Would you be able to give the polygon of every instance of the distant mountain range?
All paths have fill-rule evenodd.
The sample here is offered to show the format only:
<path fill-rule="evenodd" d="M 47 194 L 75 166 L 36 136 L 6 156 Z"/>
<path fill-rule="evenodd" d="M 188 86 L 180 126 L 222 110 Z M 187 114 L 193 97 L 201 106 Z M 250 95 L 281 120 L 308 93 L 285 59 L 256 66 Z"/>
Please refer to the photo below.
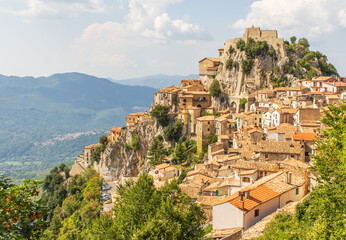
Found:
<path fill-rule="evenodd" d="M 179 86 L 182 79 L 196 79 L 198 78 L 198 74 L 192 74 L 184 76 L 182 75 L 176 75 L 170 76 L 162 74 L 158 74 L 158 75 L 147 76 L 138 78 L 133 78 L 121 80 L 119 80 L 109 79 L 112 81 L 120 84 L 124 84 L 134 86 L 145 86 L 155 88 L 164 88 L 172 85 Z"/>
<path fill-rule="evenodd" d="M 158 89 L 144 86 L 129 86 L 116 83 L 106 79 L 79 73 L 63 73 L 45 77 L 7 77 L 0 74 L 0 174 L 5 174 L 16 179 L 35 177 L 41 174 L 41 170 L 50 168 L 59 163 L 73 160 L 83 150 L 83 146 L 97 142 L 100 135 L 83 135 L 79 138 L 59 142 L 55 144 L 45 145 L 41 144 L 51 139 L 67 134 L 95 130 L 108 130 L 114 126 L 124 126 L 126 115 L 131 112 L 143 111 L 149 108 L 153 100 L 153 93 Z"/>

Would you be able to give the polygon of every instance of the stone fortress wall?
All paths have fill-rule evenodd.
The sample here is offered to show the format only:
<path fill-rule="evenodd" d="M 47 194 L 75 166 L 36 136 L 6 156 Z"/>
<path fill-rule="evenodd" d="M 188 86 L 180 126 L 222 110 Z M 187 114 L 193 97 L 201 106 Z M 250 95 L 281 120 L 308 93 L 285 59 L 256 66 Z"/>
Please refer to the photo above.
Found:
<path fill-rule="evenodd" d="M 282 57 L 286 57 L 287 53 L 284 47 L 284 39 L 282 38 L 278 38 L 277 30 L 261 30 L 260 27 L 253 27 L 249 28 L 246 28 L 242 38 L 238 38 L 227 40 L 224 44 L 224 54 L 229 48 L 231 44 L 233 46 L 232 47 L 236 49 L 236 43 L 241 39 L 245 40 L 246 42 L 248 38 L 252 38 L 256 41 L 267 41 L 267 43 L 273 47 Z"/>
<path fill-rule="evenodd" d="M 226 40 L 224 44 L 224 51 L 219 55 L 220 60 L 224 65 L 227 61 L 229 57 L 228 52 L 229 47 L 231 46 L 236 49 L 237 42 L 241 39 L 246 42 L 249 38 L 253 38 L 256 41 L 265 41 L 274 48 L 277 53 L 277 56 L 281 59 L 287 57 L 287 53 L 284 44 L 284 38 L 278 38 L 277 30 L 262 30 L 258 27 L 252 27 L 250 28 L 246 28 L 242 38 L 238 38 Z M 229 75 L 225 74 L 220 77 L 225 79 L 217 79 L 223 82 L 229 82 L 230 87 L 228 91 L 229 97 L 229 105 L 236 108 L 238 113 L 239 107 L 239 100 L 244 97 L 247 98 L 247 95 L 245 94 L 247 87 L 246 88 L 247 82 L 252 81 L 257 88 L 261 88 L 263 83 L 260 76 L 259 71 L 262 69 L 257 69 L 259 61 L 255 60 L 254 68 L 252 76 L 247 76 L 238 69 L 238 74 L 233 74 Z M 233 59 L 241 62 L 244 53 L 238 53 Z M 246 104 L 246 109 L 247 111 L 248 104 Z"/>

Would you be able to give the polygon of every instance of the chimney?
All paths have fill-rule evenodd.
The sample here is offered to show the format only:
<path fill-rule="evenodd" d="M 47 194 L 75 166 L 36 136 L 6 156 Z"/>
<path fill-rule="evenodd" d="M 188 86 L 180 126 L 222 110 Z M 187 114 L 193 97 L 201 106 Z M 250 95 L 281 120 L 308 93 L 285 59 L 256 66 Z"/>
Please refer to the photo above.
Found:
<path fill-rule="evenodd" d="M 288 178 L 288 172 L 285 172 L 286 176 L 286 183 L 288 184 L 289 183 Z"/>
<path fill-rule="evenodd" d="M 291 184 L 292 177 L 292 173 L 290 171 L 288 174 L 288 184 Z"/>
<path fill-rule="evenodd" d="M 239 196 L 241 197 L 239 201 L 240 208 L 243 209 L 244 209 L 244 204 L 243 195 L 244 193 L 243 192 L 239 192 Z"/>
<path fill-rule="evenodd" d="M 248 191 L 245 191 L 244 194 L 246 199 L 249 199 L 250 195 L 249 189 Z"/>

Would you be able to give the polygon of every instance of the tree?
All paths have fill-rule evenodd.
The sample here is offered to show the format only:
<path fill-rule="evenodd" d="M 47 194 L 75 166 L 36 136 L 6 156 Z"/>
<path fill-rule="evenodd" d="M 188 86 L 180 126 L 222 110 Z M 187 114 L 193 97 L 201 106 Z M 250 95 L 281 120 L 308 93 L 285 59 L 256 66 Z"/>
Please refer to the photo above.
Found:
<path fill-rule="evenodd" d="M 184 144 L 183 143 L 182 139 L 179 140 L 174 152 L 174 158 L 179 162 L 177 163 L 181 163 L 184 162 L 184 161 L 186 157 L 185 153 L 187 149 L 186 148 Z"/>
<path fill-rule="evenodd" d="M 293 45 L 296 41 L 298 39 L 294 36 L 293 35 L 290 39 L 290 40 Z"/>
<path fill-rule="evenodd" d="M 231 56 L 235 51 L 235 50 L 232 46 L 231 44 L 228 50 L 228 52 Z"/>
<path fill-rule="evenodd" d="M 149 160 L 150 158 L 150 164 L 154 166 L 163 162 L 161 162 L 164 156 L 166 156 L 167 152 L 162 143 L 162 136 L 158 136 L 154 138 L 148 150 L 147 157 Z"/>
<path fill-rule="evenodd" d="M 43 202 L 38 198 L 39 192 L 38 186 L 42 183 L 34 180 L 24 180 L 22 184 L 18 185 L 13 185 L 10 179 L 5 176 L 0 176 L 0 239 L 37 239 L 45 223 L 43 217 L 46 212 Z"/>
<path fill-rule="evenodd" d="M 183 128 L 183 127 L 182 123 L 178 120 L 176 120 L 174 124 L 175 125 L 170 125 L 165 128 L 164 131 L 164 137 L 166 141 L 173 141 L 177 142 L 181 136 Z"/>
<path fill-rule="evenodd" d="M 200 206 L 191 202 L 190 198 L 181 191 L 176 180 L 157 190 L 154 186 L 153 179 L 145 173 L 139 176 L 137 183 L 127 182 L 123 185 L 119 186 L 117 192 L 118 197 L 116 198 L 113 210 L 113 217 L 106 215 L 94 221 L 93 225 L 88 229 L 89 236 L 95 236 L 95 239 L 117 239 L 121 240 L 130 239 L 164 239 L 168 240 L 173 239 L 201 239 L 203 236 L 204 213 Z"/>
<path fill-rule="evenodd" d="M 131 140 L 130 145 L 133 150 L 138 150 L 140 147 L 138 136 L 138 134 L 137 133 L 133 133 L 131 137 Z"/>
<path fill-rule="evenodd" d="M 243 51 L 245 48 L 245 41 L 241 39 L 239 39 L 236 44 L 237 49 L 240 49 L 238 50 Z"/>
<path fill-rule="evenodd" d="M 278 239 L 346 239 L 345 220 L 346 203 L 345 199 L 346 179 L 345 165 L 346 167 L 346 103 L 340 103 L 335 105 L 330 105 L 324 111 L 324 115 L 321 121 L 326 127 L 315 143 L 316 145 L 318 154 L 312 156 L 313 166 L 313 172 L 319 184 L 313 189 L 309 196 L 306 197 L 303 202 L 297 205 L 296 214 L 292 217 L 285 214 L 281 214 L 275 217 L 274 221 L 267 226 L 261 239 L 272 239 L 273 234 Z"/>
<path fill-rule="evenodd" d="M 108 139 L 107 136 L 104 135 L 99 138 L 99 143 L 102 145 L 106 145 L 108 143 Z"/>
<path fill-rule="evenodd" d="M 160 125 L 165 126 L 167 126 L 168 122 L 168 116 L 169 108 L 168 106 L 160 105 L 155 105 L 155 106 L 151 112 L 150 113 L 151 116 L 155 118 L 159 121 Z"/>
<path fill-rule="evenodd" d="M 253 64 L 253 60 L 251 59 L 245 59 L 247 60 L 243 60 L 242 62 L 241 69 L 242 67 L 242 72 L 248 75 L 251 72 Z"/>
<path fill-rule="evenodd" d="M 239 102 L 240 106 L 244 107 L 247 102 L 247 99 L 245 98 L 241 98 Z"/>
<path fill-rule="evenodd" d="M 310 46 L 310 45 L 307 39 L 305 38 L 301 38 L 298 40 L 298 44 L 304 46 L 304 48 L 308 49 Z"/>
<path fill-rule="evenodd" d="M 57 206 L 61 206 L 61 205 L 63 201 L 67 196 L 67 188 L 65 183 L 64 182 L 65 180 L 68 176 L 70 169 L 64 164 L 62 164 L 58 167 L 53 168 L 50 172 L 45 178 L 42 187 L 43 192 L 42 196 L 42 200 L 45 204 L 45 208 L 46 206 L 48 211 L 45 217 L 45 218 L 48 224 L 49 224 L 52 218 L 54 210 Z M 60 174 L 64 172 L 65 176 L 65 178 Z"/>
<path fill-rule="evenodd" d="M 209 88 L 210 95 L 214 97 L 218 96 L 221 92 L 220 85 L 218 81 L 217 79 L 216 81 L 215 77 L 212 83 Z"/>

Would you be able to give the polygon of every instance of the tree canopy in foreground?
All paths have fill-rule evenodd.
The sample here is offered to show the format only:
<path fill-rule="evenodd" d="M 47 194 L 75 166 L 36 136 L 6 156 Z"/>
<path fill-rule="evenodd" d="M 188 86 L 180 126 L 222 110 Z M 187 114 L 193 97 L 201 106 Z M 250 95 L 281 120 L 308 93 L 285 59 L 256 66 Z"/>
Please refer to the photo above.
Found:
<path fill-rule="evenodd" d="M 114 211 L 113 218 L 108 215 L 103 215 L 100 219 L 96 220 L 90 228 L 87 236 L 91 239 L 165 239 L 201 239 L 204 234 L 202 226 L 205 219 L 203 210 L 197 205 L 191 202 L 190 198 L 179 189 L 177 181 L 170 183 L 159 189 L 154 188 L 153 180 L 148 174 L 142 174 L 136 183 L 132 182 L 128 182 L 117 189 L 118 196 L 116 199 L 113 210 Z"/>
<path fill-rule="evenodd" d="M 266 226 L 263 236 L 257 238 L 262 240 L 273 239 L 346 239 L 346 226 L 345 228 L 346 201 L 345 193 L 346 185 L 346 103 L 334 105 L 329 105 L 325 111 L 322 121 L 326 126 L 316 143 L 318 154 L 312 157 L 313 161 L 313 171 L 318 184 L 301 204 L 297 204 L 296 214 L 292 216 L 286 213 L 278 214 L 270 224 Z"/>

